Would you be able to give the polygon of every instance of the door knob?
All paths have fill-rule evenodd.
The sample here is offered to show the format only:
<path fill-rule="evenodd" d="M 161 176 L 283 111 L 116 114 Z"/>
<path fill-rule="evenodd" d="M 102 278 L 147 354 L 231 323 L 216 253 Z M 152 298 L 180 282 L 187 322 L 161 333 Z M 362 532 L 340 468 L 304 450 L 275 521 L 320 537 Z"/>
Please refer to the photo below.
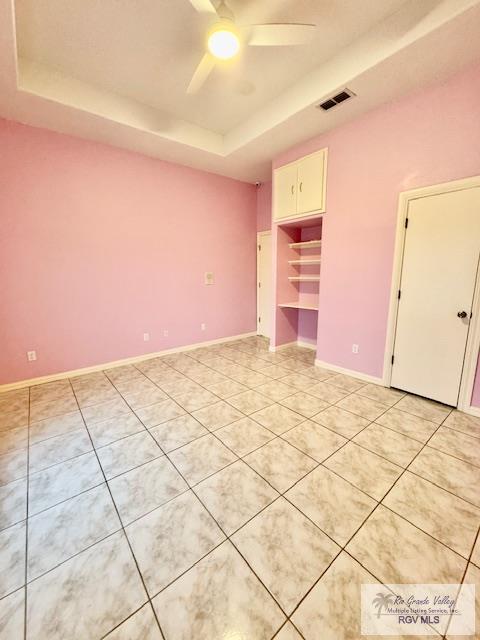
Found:
<path fill-rule="evenodd" d="M 466 318 L 467 316 L 467 312 L 463 311 L 459 311 L 457 314 L 457 317 L 462 318 Z"/>

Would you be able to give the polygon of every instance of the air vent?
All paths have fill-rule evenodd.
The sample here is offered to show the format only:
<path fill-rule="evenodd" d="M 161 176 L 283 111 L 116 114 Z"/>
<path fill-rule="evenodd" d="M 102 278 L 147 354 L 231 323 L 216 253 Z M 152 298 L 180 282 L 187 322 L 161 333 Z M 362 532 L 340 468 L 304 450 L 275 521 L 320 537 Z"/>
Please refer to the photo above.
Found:
<path fill-rule="evenodd" d="M 343 91 L 334 96 L 330 98 L 317 106 L 325 111 L 327 111 L 347 100 L 355 96 L 353 92 L 348 89 L 344 89 Z"/>

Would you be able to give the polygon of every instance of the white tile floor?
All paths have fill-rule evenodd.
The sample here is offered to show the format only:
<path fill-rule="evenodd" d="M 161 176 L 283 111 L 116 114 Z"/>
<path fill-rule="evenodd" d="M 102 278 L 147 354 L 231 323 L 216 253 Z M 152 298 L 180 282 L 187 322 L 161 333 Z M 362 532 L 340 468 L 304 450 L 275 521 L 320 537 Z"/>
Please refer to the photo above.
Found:
<path fill-rule="evenodd" d="M 296 347 L 271 355 L 263 338 L 251 338 L 219 346 L 209 347 L 0 395 L 0 638 L 7 640 L 94 640 L 107 637 L 111 640 L 241 640 L 356 640 L 360 639 L 359 591 L 361 582 L 480 582 L 480 542 L 476 543 L 480 522 L 480 421 L 446 407 L 313 366 L 313 353 Z"/>

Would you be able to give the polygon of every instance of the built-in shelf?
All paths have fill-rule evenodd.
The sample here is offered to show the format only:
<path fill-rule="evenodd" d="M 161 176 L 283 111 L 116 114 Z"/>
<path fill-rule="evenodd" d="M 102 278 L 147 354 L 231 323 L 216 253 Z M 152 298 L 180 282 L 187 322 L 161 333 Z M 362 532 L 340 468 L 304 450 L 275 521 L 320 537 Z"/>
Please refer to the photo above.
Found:
<path fill-rule="evenodd" d="M 289 243 L 289 247 L 291 248 L 306 249 L 313 248 L 317 248 L 321 247 L 321 240 L 310 240 L 312 241 L 297 242 L 293 243 Z"/>
<path fill-rule="evenodd" d="M 301 259 L 297 260 L 288 260 L 289 264 L 294 265 L 318 265 L 322 262 L 321 261 L 320 259 Z"/>
<path fill-rule="evenodd" d="M 320 280 L 320 276 L 313 276 L 303 275 L 301 276 L 294 276 L 288 277 L 289 281 L 310 282 L 319 282 Z"/>
<path fill-rule="evenodd" d="M 282 308 L 292 308 L 296 309 L 307 310 L 318 311 L 318 306 L 305 304 L 306 303 L 296 302 L 291 302 L 287 303 L 279 304 L 278 306 Z"/>

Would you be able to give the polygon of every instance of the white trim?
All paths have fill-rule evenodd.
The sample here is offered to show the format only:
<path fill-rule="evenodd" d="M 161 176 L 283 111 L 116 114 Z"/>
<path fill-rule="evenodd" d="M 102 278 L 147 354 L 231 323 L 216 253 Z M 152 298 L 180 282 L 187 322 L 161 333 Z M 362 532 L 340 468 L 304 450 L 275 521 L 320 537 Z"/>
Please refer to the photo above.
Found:
<path fill-rule="evenodd" d="M 259 268 L 260 263 L 259 256 L 260 250 L 259 252 L 260 239 L 263 237 L 271 236 L 271 230 L 264 230 L 266 231 L 257 232 L 257 246 L 256 257 L 257 261 L 256 278 L 256 311 L 257 315 L 256 317 L 257 331 L 257 335 L 264 335 L 260 333 L 260 328 L 258 318 L 260 317 L 259 300 L 259 283 L 260 279 Z M 272 284 L 272 296 L 273 294 L 273 282 Z M 271 336 L 264 336 L 270 339 Z M 272 327 L 271 325 L 270 330 L 271 334 Z"/>
<path fill-rule="evenodd" d="M 323 368 L 332 370 L 332 371 L 350 376 L 366 382 L 384 386 L 382 378 L 373 376 L 354 370 L 352 370 L 328 363 L 318 359 L 315 360 L 315 365 Z"/>
<path fill-rule="evenodd" d="M 317 345 L 297 340 L 292 342 L 283 344 L 276 347 L 272 345 L 268 348 L 270 352 L 278 352 L 293 346 L 299 346 L 297 347 L 307 348 L 316 351 Z"/>
<path fill-rule="evenodd" d="M 325 215 L 325 211 L 316 210 L 316 211 L 288 217 L 289 218 L 280 218 L 272 222 L 277 225 L 281 226 L 286 225 L 293 223 L 298 223 L 300 224 L 304 221 L 308 221 L 315 218 L 321 218 Z"/>
<path fill-rule="evenodd" d="M 297 346 L 300 347 L 310 349 L 316 351 L 317 347 L 317 345 L 313 343 L 304 342 L 300 340 L 297 340 Z"/>
<path fill-rule="evenodd" d="M 408 211 L 409 202 L 416 199 L 444 193 L 480 187 L 480 176 L 473 176 L 463 179 L 429 186 L 400 193 L 397 217 L 397 223 L 389 308 L 382 385 L 390 387 L 392 372 L 391 358 L 394 344 L 398 306 L 398 292 L 400 285 L 405 237 L 405 222 Z M 480 346 L 480 283 L 478 277 L 477 280 L 472 309 L 472 316 L 467 339 L 464 368 L 462 374 L 459 398 L 457 408 L 473 415 L 480 415 L 480 409 L 471 406 L 471 401 Z"/>
<path fill-rule="evenodd" d="M 170 354 L 193 350 L 199 348 L 225 343 L 256 336 L 257 332 L 250 332 L 229 337 L 216 339 L 188 345 L 131 357 L 87 367 L 29 379 L 7 384 L 0 385 L 0 393 L 26 387 L 100 371 L 110 368 L 135 363 Z"/>
<path fill-rule="evenodd" d="M 390 388 L 392 373 L 392 365 L 391 361 L 395 337 L 396 323 L 398 304 L 398 291 L 400 287 L 404 241 L 405 237 L 405 221 L 407 216 L 408 204 L 408 200 L 405 192 L 401 192 L 399 197 L 393 264 L 387 325 L 387 331 L 384 356 L 383 377 L 383 385 Z"/>
<path fill-rule="evenodd" d="M 472 304 L 472 314 L 467 339 L 464 362 L 460 386 L 457 408 L 462 411 L 468 412 L 468 409 L 472 408 L 471 401 L 473 393 L 476 372 L 480 349 L 480 264 L 477 273 L 477 277 Z"/>
<path fill-rule="evenodd" d="M 474 416 L 480 417 L 480 407 L 477 407 L 472 405 L 464 409 L 463 408 L 464 413 Z"/>
<path fill-rule="evenodd" d="M 292 341 L 294 342 L 287 343 L 280 345 L 276 346 L 272 345 L 269 346 L 269 351 L 272 352 L 278 352 L 293 346 L 297 346 L 297 341 Z"/>

